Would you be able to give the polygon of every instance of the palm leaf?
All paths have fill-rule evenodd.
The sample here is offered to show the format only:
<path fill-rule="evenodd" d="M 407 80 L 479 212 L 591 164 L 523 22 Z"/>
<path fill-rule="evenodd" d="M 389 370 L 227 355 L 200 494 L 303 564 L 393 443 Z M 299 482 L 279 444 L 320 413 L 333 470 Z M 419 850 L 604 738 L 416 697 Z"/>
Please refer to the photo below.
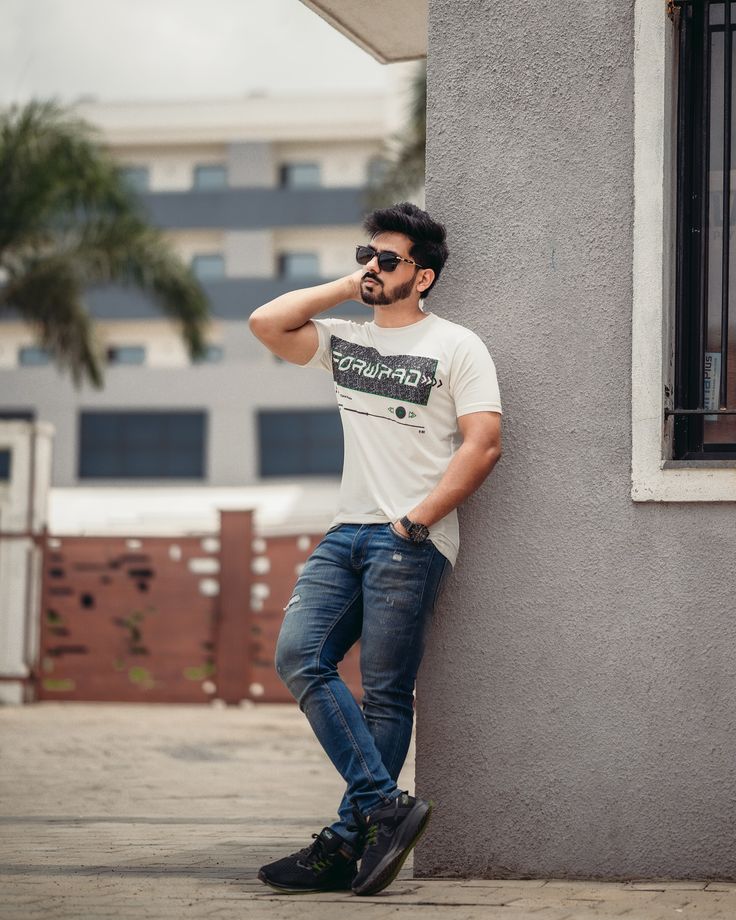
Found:
<path fill-rule="evenodd" d="M 425 180 L 426 136 L 426 107 L 427 103 L 426 82 L 426 65 L 422 64 L 417 69 L 411 83 L 408 118 L 406 126 L 403 131 L 393 138 L 389 145 L 387 165 L 381 179 L 368 189 L 368 203 L 370 207 L 381 207 L 392 204 L 396 201 L 410 199 L 422 191 Z"/>
<path fill-rule="evenodd" d="M 15 107 L 0 116 L 0 271 L 7 282 L 0 290 L 0 310 L 15 309 L 36 328 L 44 346 L 50 349 L 60 367 L 69 369 L 76 384 L 85 376 L 96 385 L 102 384 L 101 364 L 94 348 L 90 318 L 84 306 L 84 292 L 93 285 L 115 283 L 135 286 L 153 297 L 165 314 L 178 322 L 192 358 L 200 357 L 204 350 L 204 332 L 208 317 L 208 304 L 201 286 L 167 243 L 161 231 L 148 224 L 114 160 L 100 147 L 93 128 L 53 102 L 34 101 L 22 108 Z"/>

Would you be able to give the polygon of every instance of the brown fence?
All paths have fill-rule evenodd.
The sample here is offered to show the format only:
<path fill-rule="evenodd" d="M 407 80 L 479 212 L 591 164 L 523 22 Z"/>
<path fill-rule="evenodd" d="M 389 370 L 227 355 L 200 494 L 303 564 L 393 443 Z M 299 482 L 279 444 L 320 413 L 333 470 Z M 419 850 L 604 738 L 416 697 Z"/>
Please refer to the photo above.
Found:
<path fill-rule="evenodd" d="M 180 537 L 47 536 L 42 542 L 43 562 L 39 669 L 36 682 L 38 699 L 102 701 L 205 702 L 217 698 L 233 704 L 245 699 L 272 702 L 292 699 L 276 675 L 272 661 L 282 614 L 302 565 L 322 535 L 264 537 L 253 533 L 251 512 L 221 512 L 220 534 Z M 340 669 L 356 697 L 361 693 L 357 649 L 352 649 Z"/>

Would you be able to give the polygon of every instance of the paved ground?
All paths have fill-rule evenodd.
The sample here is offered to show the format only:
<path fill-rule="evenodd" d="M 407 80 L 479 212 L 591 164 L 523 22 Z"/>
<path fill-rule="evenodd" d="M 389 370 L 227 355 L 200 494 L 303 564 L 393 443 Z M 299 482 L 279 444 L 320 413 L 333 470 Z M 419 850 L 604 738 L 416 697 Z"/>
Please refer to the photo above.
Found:
<path fill-rule="evenodd" d="M 259 864 L 304 846 L 329 818 L 342 789 L 295 706 L 268 706 L 234 709 L 198 707 L 50 703 L 21 708 L 0 708 L 0 919 L 5 920 L 64 920 L 217 918 L 221 920 L 300 920 L 346 918 L 440 920 L 552 920 L 625 916 L 631 920 L 736 919 L 736 885 L 703 882 L 609 883 L 550 881 L 413 880 L 409 863 L 395 883 L 375 898 L 359 898 L 349 894 L 278 896 L 255 878 Z M 404 781 L 411 784 L 410 763 Z"/>

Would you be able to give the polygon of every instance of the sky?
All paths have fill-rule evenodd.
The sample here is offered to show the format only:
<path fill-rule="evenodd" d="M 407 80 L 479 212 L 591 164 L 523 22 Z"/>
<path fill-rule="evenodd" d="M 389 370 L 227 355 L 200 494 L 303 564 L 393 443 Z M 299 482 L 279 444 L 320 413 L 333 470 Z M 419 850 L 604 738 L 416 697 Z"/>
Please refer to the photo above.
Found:
<path fill-rule="evenodd" d="M 2 0 L 3 27 L 0 31 L 0 106 L 34 97 L 55 97 L 64 103 L 89 95 L 103 101 L 154 99 L 166 100 L 230 97 L 263 92 L 271 94 L 382 90 L 388 87 L 391 66 L 381 65 L 297 0 Z"/>

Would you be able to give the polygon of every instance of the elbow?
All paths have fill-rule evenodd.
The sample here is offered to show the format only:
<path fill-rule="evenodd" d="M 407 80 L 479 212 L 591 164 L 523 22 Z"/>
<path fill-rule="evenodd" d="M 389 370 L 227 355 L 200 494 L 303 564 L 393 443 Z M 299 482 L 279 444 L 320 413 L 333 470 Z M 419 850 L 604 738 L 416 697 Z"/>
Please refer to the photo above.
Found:
<path fill-rule="evenodd" d="M 250 316 L 248 320 L 248 325 L 251 332 L 256 338 L 261 339 L 265 336 L 265 325 L 263 316 L 258 311 L 262 308 L 257 308 Z"/>
<path fill-rule="evenodd" d="M 486 456 L 487 475 L 491 472 L 499 460 L 502 454 L 500 444 L 489 449 Z"/>

